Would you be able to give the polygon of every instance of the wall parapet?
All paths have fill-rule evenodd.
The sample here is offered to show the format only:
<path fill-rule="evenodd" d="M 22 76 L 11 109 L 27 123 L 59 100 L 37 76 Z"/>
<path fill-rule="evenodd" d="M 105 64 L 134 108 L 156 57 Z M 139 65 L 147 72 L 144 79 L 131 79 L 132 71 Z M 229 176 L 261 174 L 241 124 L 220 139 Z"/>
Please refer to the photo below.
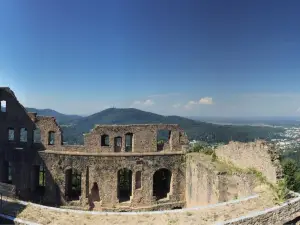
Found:
<path fill-rule="evenodd" d="M 281 205 L 266 209 L 267 210 L 253 212 L 245 216 L 226 221 L 220 222 L 215 223 L 215 225 L 243 225 L 260 224 L 264 224 L 281 225 L 295 218 L 292 216 L 295 215 L 300 209 L 300 194 L 292 192 L 293 194 L 297 196 L 297 197 L 289 200 Z"/>
<path fill-rule="evenodd" d="M 85 152 L 67 151 L 62 151 L 44 150 L 46 151 L 41 151 L 41 153 L 53 154 L 66 155 L 74 155 L 79 156 L 77 155 L 86 156 L 113 156 L 118 157 L 122 156 L 122 157 L 126 156 L 130 157 L 137 156 L 162 156 L 167 155 L 165 156 L 176 155 L 184 155 L 185 153 L 180 151 L 178 152 L 149 152 L 125 153 L 109 153 L 101 152 L 97 153 L 93 152 Z"/>

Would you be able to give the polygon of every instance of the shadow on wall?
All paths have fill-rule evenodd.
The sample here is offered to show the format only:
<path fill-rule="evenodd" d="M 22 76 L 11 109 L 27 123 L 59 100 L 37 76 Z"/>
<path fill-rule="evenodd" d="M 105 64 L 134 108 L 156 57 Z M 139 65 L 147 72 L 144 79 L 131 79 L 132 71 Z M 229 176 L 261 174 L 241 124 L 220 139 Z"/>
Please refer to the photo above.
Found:
<path fill-rule="evenodd" d="M 97 182 L 94 182 L 89 195 L 88 194 L 88 199 L 89 209 L 90 211 L 94 209 L 95 207 L 94 201 L 95 202 L 99 202 L 100 200 L 99 188 Z"/>
<path fill-rule="evenodd" d="M 300 216 L 290 221 L 283 224 L 284 225 L 295 225 L 300 224 Z"/>
<path fill-rule="evenodd" d="M 7 215 L 14 216 L 12 217 L 17 217 L 17 214 L 21 213 L 21 212 L 27 207 L 23 205 L 18 203 L 19 202 L 14 202 L 3 200 L 2 199 L 2 204 L 0 208 L 0 213 Z M 0 218 L 0 224 L 14 224 L 14 222 L 6 219 Z"/>

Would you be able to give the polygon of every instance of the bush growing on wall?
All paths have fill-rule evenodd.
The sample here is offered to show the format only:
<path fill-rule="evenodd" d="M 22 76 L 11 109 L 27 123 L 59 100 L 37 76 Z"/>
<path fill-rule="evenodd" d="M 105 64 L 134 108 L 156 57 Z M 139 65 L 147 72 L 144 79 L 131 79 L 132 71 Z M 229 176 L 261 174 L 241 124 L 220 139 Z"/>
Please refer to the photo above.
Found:
<path fill-rule="evenodd" d="M 212 147 L 207 144 L 208 143 L 202 142 L 204 143 L 200 142 L 195 144 L 194 144 L 190 150 L 190 152 L 201 152 L 208 155 L 212 155 L 214 151 L 213 151 Z"/>

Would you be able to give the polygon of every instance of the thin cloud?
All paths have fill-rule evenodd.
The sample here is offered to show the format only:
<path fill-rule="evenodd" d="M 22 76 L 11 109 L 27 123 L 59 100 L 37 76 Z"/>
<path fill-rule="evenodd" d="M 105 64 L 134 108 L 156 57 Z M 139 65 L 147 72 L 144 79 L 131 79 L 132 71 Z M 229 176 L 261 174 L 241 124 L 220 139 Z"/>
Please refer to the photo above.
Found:
<path fill-rule="evenodd" d="M 177 104 L 173 104 L 172 107 L 174 108 L 178 108 L 182 105 L 178 103 Z"/>
<path fill-rule="evenodd" d="M 186 109 L 191 109 L 193 106 L 198 105 L 203 105 L 201 104 L 207 105 L 211 105 L 213 104 L 213 100 L 212 97 L 203 97 L 202 99 L 201 97 L 199 101 L 196 101 L 192 100 L 187 103 L 184 107 Z"/>
<path fill-rule="evenodd" d="M 213 99 L 210 97 L 203 97 L 205 98 L 201 98 L 199 101 L 199 104 L 209 104 L 209 105 L 213 104 Z"/>
<path fill-rule="evenodd" d="M 166 93 L 162 94 L 155 94 L 147 96 L 150 98 L 161 98 L 165 97 L 178 96 L 181 94 L 179 93 Z"/>
<path fill-rule="evenodd" d="M 133 106 L 151 106 L 155 104 L 155 102 L 153 100 L 149 99 L 142 101 L 138 100 L 134 101 L 132 105 Z"/>

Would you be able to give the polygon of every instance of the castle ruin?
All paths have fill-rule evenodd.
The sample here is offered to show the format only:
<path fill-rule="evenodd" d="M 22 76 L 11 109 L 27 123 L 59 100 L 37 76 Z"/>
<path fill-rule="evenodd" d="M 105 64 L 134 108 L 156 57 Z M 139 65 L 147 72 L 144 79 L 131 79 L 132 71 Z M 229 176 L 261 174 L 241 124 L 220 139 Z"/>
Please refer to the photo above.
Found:
<path fill-rule="evenodd" d="M 91 210 L 116 211 L 138 211 L 182 208 L 187 206 L 204 205 L 227 201 L 240 196 L 247 196 L 253 193 L 254 183 L 253 179 L 249 175 L 228 174 L 216 171 L 204 158 L 198 155 L 187 154 L 188 137 L 178 125 L 170 124 L 103 125 L 97 125 L 88 133 L 84 134 L 84 145 L 63 145 L 63 134 L 62 130 L 53 117 L 47 117 L 28 112 L 19 102 L 10 88 L 0 88 L 1 111 L 0 116 L 0 184 L 10 185 L 15 187 L 17 195 L 20 199 L 56 206 L 64 205 L 81 208 L 87 207 Z M 280 175 L 278 160 L 263 141 L 250 145 L 252 153 L 237 144 L 232 143 L 215 151 L 218 157 L 225 161 L 230 161 L 241 166 L 249 167 L 249 161 L 245 160 L 233 150 L 240 148 L 239 152 L 245 151 L 245 155 L 250 159 L 256 155 L 258 161 L 253 165 L 267 177 L 270 182 L 275 182 Z M 159 131 L 165 131 L 165 142 L 158 142 L 158 135 Z M 261 157 L 257 156 L 258 151 Z"/>

